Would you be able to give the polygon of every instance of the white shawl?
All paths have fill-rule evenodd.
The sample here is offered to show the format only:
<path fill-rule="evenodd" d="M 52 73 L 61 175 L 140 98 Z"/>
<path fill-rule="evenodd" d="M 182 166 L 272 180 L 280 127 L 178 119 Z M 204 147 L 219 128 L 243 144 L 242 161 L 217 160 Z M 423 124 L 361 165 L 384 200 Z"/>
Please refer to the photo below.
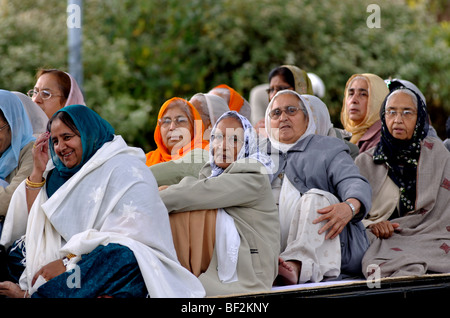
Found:
<path fill-rule="evenodd" d="M 12 198 L 0 243 L 7 246 L 24 234 L 26 247 L 26 268 L 20 280 L 20 288 L 34 292 L 39 286 L 31 286 L 31 281 L 35 273 L 44 265 L 69 253 L 79 255 L 91 252 L 96 246 L 116 243 L 129 247 L 134 253 L 145 281 L 150 297 L 202 297 L 206 294 L 199 280 L 179 264 L 173 244 L 167 210 L 159 196 L 156 181 L 145 163 L 145 154 L 141 149 L 128 147 L 122 137 L 116 136 L 113 141 L 104 144 L 87 163 L 49 198 L 44 187 L 39 193 L 32 207 L 27 222 L 27 208 L 24 182 L 20 185 Z M 50 160 L 45 175 L 54 167 Z"/>

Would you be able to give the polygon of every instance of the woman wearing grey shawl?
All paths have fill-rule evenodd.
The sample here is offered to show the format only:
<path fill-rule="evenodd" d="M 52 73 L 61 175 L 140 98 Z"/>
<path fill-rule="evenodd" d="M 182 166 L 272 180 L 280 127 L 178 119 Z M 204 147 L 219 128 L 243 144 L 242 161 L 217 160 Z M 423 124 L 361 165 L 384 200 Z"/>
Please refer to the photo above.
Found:
<path fill-rule="evenodd" d="M 412 275 L 422 275 L 428 272 L 450 272 L 449 254 L 450 250 L 450 154 L 439 139 L 430 136 L 427 109 L 421 96 L 401 82 L 394 81 L 389 84 L 390 93 L 385 100 L 380 111 L 382 124 L 381 139 L 377 146 L 357 157 L 356 163 L 360 168 L 362 174 L 368 178 L 373 190 L 373 201 L 372 208 L 364 221 L 371 243 L 363 259 L 363 268 L 368 277 L 376 269 L 382 277 Z"/>
<path fill-rule="evenodd" d="M 360 221 L 371 207 L 371 189 L 366 179 L 361 176 L 349 153 L 349 148 L 337 138 L 317 135 L 312 111 L 308 101 L 302 96 L 293 90 L 285 90 L 277 93 L 268 106 L 266 113 L 266 130 L 270 140 L 269 153 L 277 166 L 272 183 L 273 193 L 279 205 L 281 232 L 281 252 L 279 262 L 279 277 L 275 284 L 293 284 L 311 281 L 316 282 L 328 278 L 335 278 L 341 274 L 361 274 L 361 259 L 369 244 Z"/>

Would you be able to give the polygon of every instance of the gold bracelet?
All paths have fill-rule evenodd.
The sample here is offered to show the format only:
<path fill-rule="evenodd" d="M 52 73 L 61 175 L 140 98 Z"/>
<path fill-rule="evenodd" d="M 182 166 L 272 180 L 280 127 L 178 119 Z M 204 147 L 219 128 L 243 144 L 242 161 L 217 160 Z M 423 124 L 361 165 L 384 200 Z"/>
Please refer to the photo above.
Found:
<path fill-rule="evenodd" d="M 32 182 L 29 178 L 28 176 L 25 182 L 27 187 L 28 186 L 30 188 L 39 188 L 43 187 L 46 181 L 45 178 L 42 178 L 42 182 L 38 183 Z"/>
<path fill-rule="evenodd" d="M 69 260 L 75 257 L 76 257 L 76 255 L 71 253 L 70 253 L 66 255 L 66 258 L 70 259 Z"/>

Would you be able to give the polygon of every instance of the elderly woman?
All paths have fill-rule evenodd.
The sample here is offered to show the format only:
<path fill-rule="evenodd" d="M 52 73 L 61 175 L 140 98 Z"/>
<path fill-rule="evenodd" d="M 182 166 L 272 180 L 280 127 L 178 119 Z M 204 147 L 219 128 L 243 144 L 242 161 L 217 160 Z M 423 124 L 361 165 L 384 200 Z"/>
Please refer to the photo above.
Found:
<path fill-rule="evenodd" d="M 419 95 L 399 82 L 392 82 L 389 87 L 391 91 L 384 102 L 380 111 L 382 125 L 381 139 L 377 146 L 359 156 L 356 160 L 362 174 L 368 178 L 373 190 L 373 200 L 372 207 L 363 223 L 367 226 L 371 244 L 363 259 L 363 268 L 366 275 L 370 275 L 372 270 L 379 268 L 381 276 L 421 275 L 430 272 L 450 272 L 450 264 L 448 258 L 450 242 L 449 232 L 450 216 L 449 210 L 450 202 L 450 154 L 439 139 L 428 135 L 429 121 L 426 106 Z"/>
<path fill-rule="evenodd" d="M 196 278 L 178 263 L 171 236 L 167 211 L 159 197 L 155 180 L 145 164 L 145 156 L 141 149 L 128 147 L 120 136 L 115 136 L 113 128 L 92 110 L 82 105 L 71 105 L 59 110 L 49 121 L 49 132 L 40 136 L 33 151 L 34 163 L 32 174 L 16 189 L 6 220 L 1 242 L 6 247 L 12 246 L 9 255 L 24 258 L 20 263 L 24 266 L 17 285 L 11 282 L 0 283 L 0 294 L 12 297 L 87 297 L 183 297 L 204 295 L 204 290 Z M 50 147 L 51 161 L 47 156 Z"/>
<path fill-rule="evenodd" d="M 279 206 L 281 233 L 281 248 L 279 274 L 276 284 L 293 284 L 311 281 L 316 282 L 327 278 L 336 277 L 340 274 L 361 274 L 360 261 L 368 245 L 364 229 L 360 221 L 371 207 L 371 189 L 366 179 L 362 177 L 348 152 L 348 147 L 341 141 L 335 138 L 315 134 L 316 128 L 311 109 L 307 100 L 295 91 L 285 90 L 277 93 L 268 106 L 266 113 L 266 128 L 270 141 L 269 151 L 277 167 L 272 183 L 273 193 Z"/>
<path fill-rule="evenodd" d="M 19 98 L 12 93 L 5 90 L 0 90 L 0 217 L 2 221 L 7 213 L 11 198 L 14 192 L 19 185 L 31 173 L 33 166 L 32 148 L 35 140 L 31 124 L 26 112 Z"/>
<path fill-rule="evenodd" d="M 174 241 L 179 259 L 188 258 L 181 263 L 188 267 L 202 262 L 193 260 L 192 254 L 206 253 L 202 266 L 194 270 L 205 288 L 207 295 L 218 295 L 250 292 L 269 291 L 276 275 L 280 240 L 278 212 L 272 195 L 269 177 L 272 162 L 267 155 L 259 151 L 255 131 L 248 120 L 232 110 L 221 116 L 213 128 L 211 136 L 210 161 L 201 171 L 198 178 L 186 177 L 179 184 L 171 186 L 161 191 L 160 195 L 172 218 Z M 189 224 L 188 218 L 195 217 L 206 209 L 210 209 L 202 224 L 205 228 Z M 190 253 L 190 258 L 183 256 Z M 207 237 L 204 232 L 210 233 Z"/>
<path fill-rule="evenodd" d="M 83 95 L 75 79 L 68 73 L 55 69 L 40 69 L 36 75 L 37 81 L 34 88 L 28 91 L 28 94 L 32 99 L 46 114 L 49 119 L 51 118 L 54 113 L 63 107 L 70 105 L 77 104 L 85 105 Z"/>
<path fill-rule="evenodd" d="M 177 96 L 166 101 L 162 106 L 159 112 L 157 125 L 154 132 L 154 140 L 158 149 L 151 151 L 146 154 L 146 163 L 150 168 L 154 175 L 159 185 L 165 185 L 177 183 L 184 177 L 188 175 L 197 176 L 201 168 L 207 160 L 208 155 L 207 148 L 209 144 L 208 140 L 204 140 L 204 134 L 205 126 L 203 125 L 201 116 L 194 106 L 188 101 Z"/>
<path fill-rule="evenodd" d="M 350 141 L 359 147 L 360 153 L 375 146 L 380 141 L 380 135 L 381 123 L 379 119 L 379 111 L 382 103 L 389 91 L 385 82 L 378 75 L 366 73 L 364 74 L 355 74 L 350 77 L 345 86 L 345 94 L 341 111 L 341 122 L 345 130 L 352 134 Z"/>

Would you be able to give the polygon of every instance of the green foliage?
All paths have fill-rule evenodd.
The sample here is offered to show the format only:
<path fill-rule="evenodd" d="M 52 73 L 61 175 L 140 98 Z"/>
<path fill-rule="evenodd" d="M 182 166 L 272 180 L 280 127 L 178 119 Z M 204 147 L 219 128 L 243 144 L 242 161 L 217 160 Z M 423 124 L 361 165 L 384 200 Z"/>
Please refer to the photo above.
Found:
<path fill-rule="evenodd" d="M 427 0 L 410 7 L 402 1 L 363 1 L 341 0 L 320 1 L 304 0 L 152 0 L 84 0 L 83 37 L 84 91 L 88 105 L 107 119 L 130 144 L 142 147 L 148 152 L 153 146 L 153 133 L 159 108 L 164 101 L 174 96 L 189 98 L 197 92 L 204 92 L 221 83 L 226 83 L 247 97 L 252 87 L 266 81 L 268 73 L 275 66 L 287 63 L 294 64 L 318 75 L 324 80 L 327 90 L 324 100 L 329 107 L 335 125 L 339 127 L 339 116 L 345 83 L 352 74 L 363 72 L 375 73 L 384 78 L 395 77 L 407 79 L 415 83 L 426 96 L 433 123 L 442 137 L 445 120 L 450 112 L 450 25 L 445 22 L 438 23 L 425 7 Z M 0 87 L 25 92 L 35 84 L 34 74 L 39 67 L 49 67 L 67 70 L 66 1 L 57 0 L 35 1 L 0 1 Z M 371 13 L 366 11 L 369 3 L 377 3 L 381 9 L 381 28 L 367 28 L 366 20 Z"/>

